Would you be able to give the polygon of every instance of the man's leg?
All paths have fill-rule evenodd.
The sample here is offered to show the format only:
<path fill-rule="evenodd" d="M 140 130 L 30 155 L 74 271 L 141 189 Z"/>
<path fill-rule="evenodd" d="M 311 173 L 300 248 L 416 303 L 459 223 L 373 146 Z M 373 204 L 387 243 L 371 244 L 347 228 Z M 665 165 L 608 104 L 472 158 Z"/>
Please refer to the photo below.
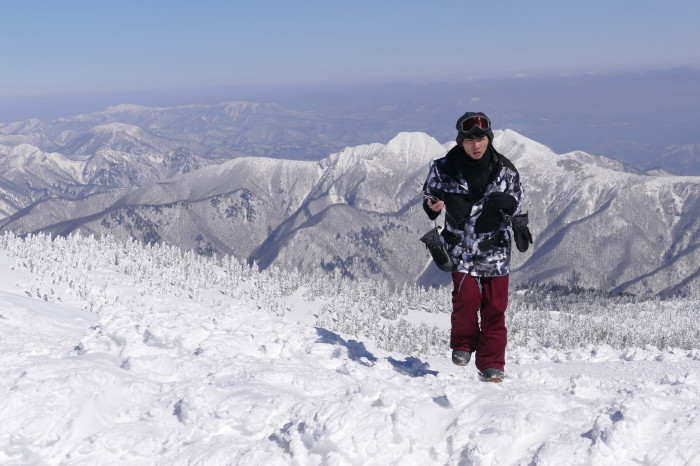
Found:
<path fill-rule="evenodd" d="M 482 297 L 480 305 L 481 323 L 481 332 L 478 343 L 475 364 L 480 371 L 487 368 L 504 369 L 505 361 L 505 350 L 507 342 L 507 331 L 505 323 L 505 313 L 508 302 L 508 287 L 509 275 L 498 277 L 482 277 L 480 281 L 482 286 Z"/>
<path fill-rule="evenodd" d="M 472 352 L 476 351 L 479 344 L 479 335 L 478 312 L 481 305 L 482 298 L 479 284 L 476 279 L 468 274 L 452 272 L 453 288 L 452 297 L 453 309 L 451 317 L 451 324 L 450 347 L 454 350 L 460 350 Z"/>

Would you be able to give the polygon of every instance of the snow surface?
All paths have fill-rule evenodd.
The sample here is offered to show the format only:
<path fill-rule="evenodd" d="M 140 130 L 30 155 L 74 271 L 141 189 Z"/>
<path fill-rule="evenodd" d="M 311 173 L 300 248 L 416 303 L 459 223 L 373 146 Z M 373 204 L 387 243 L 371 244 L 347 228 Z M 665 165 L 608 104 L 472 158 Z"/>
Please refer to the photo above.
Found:
<path fill-rule="evenodd" d="M 501 384 L 481 383 L 473 366 L 456 367 L 445 357 L 420 358 L 380 350 L 368 341 L 357 341 L 353 335 L 342 335 L 308 324 L 319 305 L 298 293 L 285 305 L 295 310 L 280 317 L 269 314 L 248 297 L 256 284 L 241 282 L 239 296 L 213 287 L 173 283 L 169 290 L 153 284 L 173 271 L 155 268 L 150 279 L 102 265 L 87 271 L 80 261 L 48 251 L 41 262 L 0 249 L 0 464 L 212 464 L 386 465 L 469 464 L 487 465 L 642 464 L 669 465 L 700 464 L 700 350 L 591 347 L 585 350 L 556 351 L 516 348 L 508 353 L 506 380 Z M 101 251 L 83 247 L 83 254 L 98 256 Z"/>

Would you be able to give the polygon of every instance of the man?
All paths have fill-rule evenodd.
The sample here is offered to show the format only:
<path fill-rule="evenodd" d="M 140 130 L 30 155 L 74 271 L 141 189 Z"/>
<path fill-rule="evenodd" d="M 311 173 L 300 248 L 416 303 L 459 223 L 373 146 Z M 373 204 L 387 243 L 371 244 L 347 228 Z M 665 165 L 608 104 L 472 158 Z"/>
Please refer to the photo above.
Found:
<path fill-rule="evenodd" d="M 505 322 L 505 311 L 507 307 L 511 236 L 508 226 L 512 226 L 518 250 L 525 252 L 532 240 L 527 224 L 527 213 L 522 214 L 523 190 L 518 171 L 508 159 L 496 151 L 492 144 L 493 136 L 490 120 L 482 112 L 466 112 L 457 122 L 457 145 L 442 158 L 432 162 L 424 188 L 424 209 L 432 221 L 445 209 L 445 226 L 441 239 L 446 245 L 455 265 L 452 273 L 453 289 L 450 344 L 453 364 L 465 366 L 475 352 L 475 365 L 485 381 L 501 382 L 505 376 L 504 370 L 507 333 Z"/>

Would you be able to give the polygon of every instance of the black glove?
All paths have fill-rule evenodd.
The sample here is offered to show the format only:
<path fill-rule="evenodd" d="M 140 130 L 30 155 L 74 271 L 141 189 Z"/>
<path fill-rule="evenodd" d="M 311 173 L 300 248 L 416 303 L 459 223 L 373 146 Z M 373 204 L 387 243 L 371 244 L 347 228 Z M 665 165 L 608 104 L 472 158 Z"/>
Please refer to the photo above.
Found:
<path fill-rule="evenodd" d="M 441 237 L 437 226 L 424 235 L 420 239 L 426 246 L 433 258 L 436 265 L 443 271 L 452 272 L 456 270 L 457 265 L 451 255 L 447 246 Z"/>
<path fill-rule="evenodd" d="M 485 233 L 494 231 L 499 227 L 503 220 L 503 214 L 512 215 L 515 211 L 517 207 L 517 202 L 512 195 L 502 192 L 494 192 L 487 196 L 480 214 L 475 224 L 475 233 Z"/>
<path fill-rule="evenodd" d="M 504 192 L 493 192 L 487 196 L 484 205 L 484 210 L 489 209 L 499 210 L 509 216 L 513 215 L 517 207 L 517 201 L 513 196 Z"/>
<path fill-rule="evenodd" d="M 529 245 L 533 243 L 531 232 L 529 231 L 528 224 L 529 222 L 528 213 L 512 217 L 511 222 L 514 234 L 514 237 L 517 249 L 521 252 L 527 252 Z"/>

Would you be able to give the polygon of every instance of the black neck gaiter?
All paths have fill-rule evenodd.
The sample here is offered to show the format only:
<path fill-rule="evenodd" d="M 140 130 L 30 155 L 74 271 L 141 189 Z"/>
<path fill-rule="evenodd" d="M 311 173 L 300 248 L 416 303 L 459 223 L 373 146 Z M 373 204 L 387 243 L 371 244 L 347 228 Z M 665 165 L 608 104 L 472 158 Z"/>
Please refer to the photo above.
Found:
<path fill-rule="evenodd" d="M 494 162 L 495 158 L 490 144 L 483 156 L 479 159 L 472 159 L 464 150 L 460 145 L 458 151 L 451 151 L 450 164 L 457 172 L 459 177 L 467 181 L 469 188 L 471 201 L 475 202 L 482 197 L 491 178 L 495 163 Z"/>

